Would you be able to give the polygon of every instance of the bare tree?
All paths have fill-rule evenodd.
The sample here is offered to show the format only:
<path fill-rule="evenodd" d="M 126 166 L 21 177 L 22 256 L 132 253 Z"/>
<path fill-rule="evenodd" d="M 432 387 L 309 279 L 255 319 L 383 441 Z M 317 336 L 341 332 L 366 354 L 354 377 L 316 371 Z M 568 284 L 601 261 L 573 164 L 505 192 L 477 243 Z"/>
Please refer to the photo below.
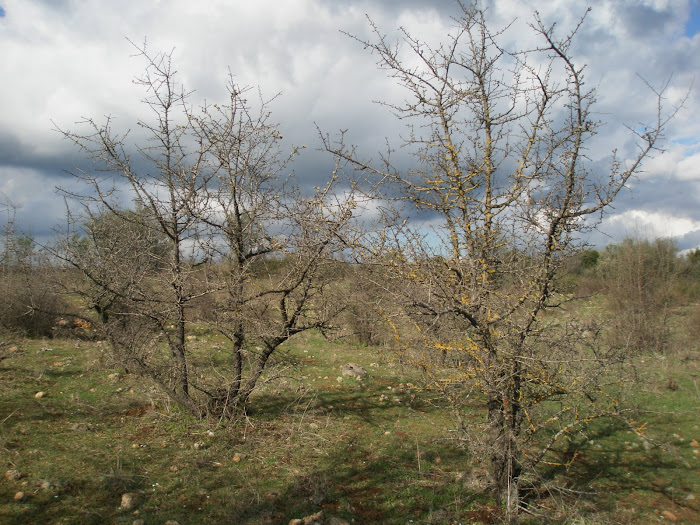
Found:
<path fill-rule="evenodd" d="M 623 163 L 613 152 L 607 173 L 592 172 L 586 162 L 586 144 L 599 127 L 592 112 L 597 92 L 586 86 L 582 67 L 576 66 L 569 52 L 577 28 L 562 39 L 535 14 L 531 29 L 540 37 L 540 48 L 510 53 L 498 43 L 503 32 L 490 30 L 483 10 L 460 3 L 462 13 L 444 43 L 434 48 L 402 29 L 402 42 L 394 43 L 370 21 L 374 37 L 358 41 L 378 57 L 379 66 L 407 90 L 406 102 L 386 105 L 408 126 L 404 147 L 413 154 L 412 169 L 395 168 L 390 149 L 378 163 L 362 159 L 340 134 L 336 141 L 324 136 L 325 148 L 366 180 L 367 196 L 383 204 L 381 227 L 370 234 L 358 257 L 386 267 L 385 281 L 407 312 L 407 321 L 393 320 L 399 349 L 426 372 L 428 387 L 445 395 L 473 451 L 481 451 L 489 467 L 494 495 L 505 507 L 509 520 L 515 520 L 523 498 L 523 487 L 543 461 L 553 462 L 552 450 L 562 440 L 599 417 L 619 414 L 618 383 L 623 356 L 603 348 L 573 323 L 543 314 L 562 305 L 565 297 L 557 291 L 555 278 L 565 259 L 581 247 L 581 234 L 593 226 L 648 155 L 657 149 L 669 117 L 662 113 L 663 90 L 655 92 L 659 105 L 652 122 L 630 130 L 638 138 L 637 156 Z M 475 422 L 471 413 L 482 408 L 485 419 Z"/>
<path fill-rule="evenodd" d="M 217 277 L 226 297 L 217 303 L 216 316 L 218 329 L 231 341 L 232 366 L 230 383 L 207 391 L 215 410 L 231 415 L 247 403 L 272 353 L 291 336 L 312 328 L 324 330 L 343 306 L 327 301 L 323 293 L 327 283 L 326 265 L 333 264 L 331 255 L 344 247 L 343 233 L 352 217 L 352 201 L 347 199 L 338 200 L 334 194 L 336 177 L 330 176 L 328 183 L 311 194 L 304 194 L 292 175 L 284 175 L 292 156 L 282 156 L 280 146 L 281 134 L 270 122 L 265 102 L 258 113 L 253 113 L 244 97 L 247 91 L 230 82 L 228 104 L 203 107 L 200 115 L 190 117 L 198 142 L 207 145 L 206 168 L 210 176 L 190 211 L 209 231 L 208 257 L 217 263 Z M 246 358 L 248 375 L 244 376 Z"/>
<path fill-rule="evenodd" d="M 65 192 L 79 204 L 71 210 L 65 240 L 56 252 L 85 277 L 77 288 L 97 317 L 122 364 L 155 380 L 169 396 L 197 416 L 233 417 L 243 411 L 272 353 L 287 339 L 300 331 L 326 325 L 334 309 L 322 309 L 323 266 L 332 256 L 340 233 L 352 213 L 331 199 L 334 180 L 314 194 L 304 196 L 286 169 L 297 151 L 282 155 L 281 134 L 269 120 L 268 102 L 261 99 L 257 113 L 252 110 L 245 92 L 231 81 L 228 101 L 221 105 L 205 105 L 195 110 L 188 104 L 190 94 L 177 84 L 170 54 L 149 54 L 144 46 L 137 49 L 147 64 L 144 75 L 136 81 L 148 91 L 145 103 L 154 119 L 137 123 L 147 135 L 141 144 L 129 145 L 126 135 L 116 133 L 109 118 L 102 124 L 88 118 L 82 122 L 89 132 L 58 131 L 78 146 L 93 163 L 87 169 L 76 169 L 74 175 L 89 188 L 87 192 Z M 204 365 L 196 370 L 188 331 L 193 304 L 204 299 L 215 301 L 216 326 L 231 342 L 226 370 Z M 268 270 L 266 266 L 281 259 L 289 260 L 280 273 Z M 134 206 L 125 206 L 124 199 L 132 199 Z M 198 362 L 213 363 L 211 356 Z"/>

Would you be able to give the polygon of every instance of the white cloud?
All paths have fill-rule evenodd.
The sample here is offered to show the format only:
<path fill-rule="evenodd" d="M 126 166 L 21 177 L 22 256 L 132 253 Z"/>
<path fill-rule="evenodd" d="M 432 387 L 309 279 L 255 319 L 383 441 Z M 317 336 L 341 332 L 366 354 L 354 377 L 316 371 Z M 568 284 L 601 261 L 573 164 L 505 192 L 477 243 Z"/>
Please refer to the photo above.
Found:
<path fill-rule="evenodd" d="M 609 227 L 620 232 L 624 232 L 624 236 L 639 236 L 647 238 L 664 237 L 679 237 L 696 230 L 700 229 L 700 221 L 694 218 L 674 216 L 666 213 L 658 212 L 652 212 L 641 210 L 629 210 L 611 217 L 606 221 Z"/>
<path fill-rule="evenodd" d="M 219 100 L 223 97 L 228 66 L 242 85 L 260 85 L 265 96 L 283 93 L 274 103 L 272 121 L 279 121 L 292 143 L 309 145 L 309 152 L 318 144 L 313 123 L 317 121 L 326 132 L 349 128 L 349 136 L 370 157 L 383 148 L 383 136 L 398 137 L 397 123 L 387 111 L 371 102 L 380 99 L 402 100 L 404 92 L 376 66 L 376 58 L 339 30 L 363 37 L 370 36 L 365 11 L 385 34 L 393 35 L 400 24 L 433 44 L 454 24 L 447 15 L 455 12 L 454 6 L 444 1 L 402 2 L 379 1 L 261 0 L 257 2 L 126 0 L 120 2 L 84 1 L 4 0 L 5 17 L 0 18 L 0 79 L 0 96 L 4 103 L 0 118 L 0 174 L 14 174 L 2 184 L 47 224 L 59 220 L 63 201 L 51 193 L 58 174 L 74 162 L 75 151 L 51 129 L 51 119 L 68 128 L 82 116 L 115 115 L 120 126 L 131 127 L 136 116 L 145 114 L 139 102 L 145 94 L 130 80 L 143 70 L 144 62 L 132 57 L 134 50 L 124 37 L 140 42 L 147 35 L 151 51 L 174 49 L 175 64 L 186 87 L 197 90 L 193 102 L 199 99 Z M 589 87 L 599 86 L 599 118 L 609 122 L 590 145 L 589 156 L 595 161 L 603 159 L 616 146 L 624 159 L 634 153 L 633 144 L 621 122 L 635 126 L 654 117 L 654 101 L 636 74 L 658 87 L 673 75 L 666 103 L 679 103 L 700 66 L 700 37 L 688 38 L 682 33 L 690 11 L 690 0 L 598 0 L 572 49 L 578 64 L 588 63 L 585 73 Z M 657 180 L 688 183 L 700 180 L 700 154 L 695 146 L 673 141 L 700 138 L 700 94 L 696 90 L 667 132 L 666 152 L 647 163 L 635 187 Z M 584 5 L 568 0 L 491 0 L 488 15 L 498 26 L 518 20 L 500 39 L 508 49 L 536 46 L 538 38 L 525 25 L 533 21 L 532 12 L 538 8 L 546 24 L 556 21 L 561 36 L 575 25 L 585 10 Z M 646 192 L 643 203 L 619 202 L 620 219 L 609 224 L 614 229 L 637 219 L 655 223 L 666 219 L 672 232 L 691 227 L 685 220 L 700 222 L 700 195 L 683 199 L 684 207 L 671 214 L 668 205 L 659 212 L 671 218 L 631 216 L 632 210 L 654 210 L 653 192 Z M 306 153 L 300 178 L 318 180 L 329 175 L 327 158 Z"/>

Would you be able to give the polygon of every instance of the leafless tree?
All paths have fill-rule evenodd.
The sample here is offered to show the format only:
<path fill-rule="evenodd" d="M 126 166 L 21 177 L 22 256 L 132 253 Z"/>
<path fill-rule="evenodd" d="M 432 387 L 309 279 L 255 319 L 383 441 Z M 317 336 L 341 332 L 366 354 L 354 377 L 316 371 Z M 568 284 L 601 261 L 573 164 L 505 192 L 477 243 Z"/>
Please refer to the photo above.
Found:
<path fill-rule="evenodd" d="M 230 82 L 228 101 L 221 105 L 206 104 L 195 110 L 189 104 L 190 93 L 177 83 L 170 53 L 150 54 L 144 46 L 137 48 L 147 64 L 144 76 L 135 81 L 147 91 L 146 105 L 153 119 L 137 122 L 146 137 L 133 147 L 113 129 L 110 117 L 103 124 L 87 118 L 81 123 L 87 132 L 57 129 L 83 151 L 92 164 L 73 173 L 89 191 L 67 193 L 76 203 L 69 215 L 69 228 L 57 253 L 85 277 L 76 290 L 93 310 L 122 365 L 154 379 L 170 397 L 197 416 L 235 417 L 244 410 L 273 352 L 291 336 L 309 328 L 323 328 L 335 311 L 322 302 L 323 270 L 339 243 L 340 234 L 352 214 L 344 203 L 333 201 L 334 179 L 311 195 L 304 195 L 287 169 L 298 148 L 283 156 L 280 131 L 270 121 L 268 102 L 261 98 L 257 112 L 245 97 L 251 93 Z M 215 302 L 216 326 L 230 341 L 227 370 L 196 368 L 195 363 L 217 361 L 211 356 L 193 360 L 194 351 L 188 333 L 193 305 L 204 299 Z M 125 197 L 133 201 L 132 207 L 124 204 Z"/>
<path fill-rule="evenodd" d="M 531 28 L 542 43 L 535 49 L 509 52 L 498 43 L 504 31 L 491 31 L 484 10 L 460 3 L 461 14 L 443 43 L 434 48 L 403 29 L 401 42 L 393 42 L 370 20 L 374 37 L 358 41 L 378 58 L 378 64 L 408 92 L 404 104 L 386 104 L 407 127 L 403 147 L 414 155 L 411 169 L 396 168 L 389 149 L 378 162 L 363 159 L 341 134 L 335 139 L 324 137 L 326 148 L 364 180 L 368 198 L 377 200 L 385 215 L 358 252 L 359 259 L 386 267 L 385 282 L 408 312 L 407 321 L 393 320 L 399 349 L 426 372 L 428 387 L 444 394 L 468 438 L 468 445 L 486 459 L 495 497 L 504 505 L 509 520 L 515 520 L 523 498 L 523 488 L 543 462 L 553 462 L 553 447 L 596 418 L 619 414 L 621 354 L 605 349 L 565 316 L 546 316 L 546 312 L 561 306 L 566 297 L 557 291 L 555 278 L 564 260 L 581 247 L 581 234 L 592 227 L 648 156 L 658 148 L 669 116 L 662 111 L 663 90 L 657 91 L 658 111 L 650 122 L 630 130 L 637 137 L 638 150 L 631 160 L 622 161 L 613 151 L 607 173 L 594 172 L 587 163 L 586 144 L 599 126 L 593 110 L 597 92 L 584 83 L 584 68 L 576 65 L 569 51 L 577 29 L 562 38 L 535 14 Z M 471 417 L 476 409 L 483 409 L 483 421 Z"/>

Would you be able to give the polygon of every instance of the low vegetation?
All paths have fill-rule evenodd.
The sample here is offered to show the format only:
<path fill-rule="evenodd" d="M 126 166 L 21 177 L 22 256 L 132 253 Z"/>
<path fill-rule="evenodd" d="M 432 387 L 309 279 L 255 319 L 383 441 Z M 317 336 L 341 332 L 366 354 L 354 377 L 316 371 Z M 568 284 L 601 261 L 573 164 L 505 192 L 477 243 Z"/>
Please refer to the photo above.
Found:
<path fill-rule="evenodd" d="M 148 381 L 115 363 L 105 341 L 94 338 L 94 328 L 57 318 L 52 338 L 30 338 L 6 330 L 0 366 L 0 439 L 5 475 L 0 484 L 0 520 L 4 523 L 125 523 L 142 518 L 146 524 L 177 520 L 180 525 L 202 523 L 280 524 L 320 511 L 352 523 L 499 523 L 505 516 L 489 490 L 488 467 L 463 439 L 443 397 L 425 387 L 423 371 L 403 363 L 380 319 L 370 333 L 385 334 L 371 346 L 355 342 L 367 338 L 366 328 L 355 334 L 357 309 L 348 309 L 330 341 L 315 330 L 284 342 L 246 416 L 234 424 L 217 418 L 197 419 Z M 627 399 L 630 425 L 604 419 L 562 441 L 551 454 L 538 479 L 524 495 L 522 523 L 647 523 L 660 520 L 690 524 L 700 520 L 700 430 L 696 416 L 700 404 L 696 298 L 682 297 L 669 307 L 666 350 L 637 352 L 634 362 L 637 378 Z M 225 362 L 226 336 L 194 322 L 188 335 L 194 363 L 214 370 Z M 608 318 L 609 302 L 604 293 L 564 306 L 557 315 L 579 319 L 589 316 Z M 361 380 L 342 375 L 341 366 L 354 362 L 369 373 Z M 476 402 L 466 423 L 478 427 L 487 423 Z M 593 266 L 570 279 L 587 287 L 596 270 Z M 133 507 L 121 507 L 122 494 L 135 494 Z M 343 285 L 350 285 L 357 276 L 347 271 Z M 688 260 L 676 259 L 682 270 Z"/>

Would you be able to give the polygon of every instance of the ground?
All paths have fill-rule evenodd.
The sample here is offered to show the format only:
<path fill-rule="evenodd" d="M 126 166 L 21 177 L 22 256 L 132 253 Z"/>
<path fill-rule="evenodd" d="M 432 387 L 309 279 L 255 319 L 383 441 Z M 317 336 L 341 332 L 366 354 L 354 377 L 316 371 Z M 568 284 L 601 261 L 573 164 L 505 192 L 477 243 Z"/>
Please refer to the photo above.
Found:
<path fill-rule="evenodd" d="M 177 408 L 145 380 L 110 366 L 105 343 L 64 337 L 50 340 L 20 340 L 17 354 L 0 362 L 0 454 L 4 468 L 0 482 L 0 523 L 131 524 L 136 518 L 153 525 L 176 519 L 180 525 L 222 523 L 252 524 L 283 523 L 321 511 L 353 523 L 498 523 L 501 514 L 485 490 L 486 472 L 458 439 L 449 414 L 418 387 L 420 377 L 394 360 L 388 349 L 325 340 L 320 334 L 307 334 L 286 345 L 272 369 L 278 377 L 268 382 L 254 400 L 248 417 L 234 424 L 223 421 L 198 421 Z M 569 468 L 554 466 L 544 476 L 562 491 L 545 491 L 529 501 L 529 512 L 522 516 L 525 523 L 700 523 L 700 429 L 697 355 L 690 352 L 646 357 L 639 365 L 641 378 L 634 400 L 646 410 L 645 440 L 620 425 L 602 424 L 568 444 L 579 453 Z M 194 331 L 195 349 L 226 348 L 215 334 Z M 363 380 L 341 376 L 341 366 L 355 362 L 369 372 Z M 127 510 L 119 506 L 124 493 L 136 494 L 135 506 Z"/>

